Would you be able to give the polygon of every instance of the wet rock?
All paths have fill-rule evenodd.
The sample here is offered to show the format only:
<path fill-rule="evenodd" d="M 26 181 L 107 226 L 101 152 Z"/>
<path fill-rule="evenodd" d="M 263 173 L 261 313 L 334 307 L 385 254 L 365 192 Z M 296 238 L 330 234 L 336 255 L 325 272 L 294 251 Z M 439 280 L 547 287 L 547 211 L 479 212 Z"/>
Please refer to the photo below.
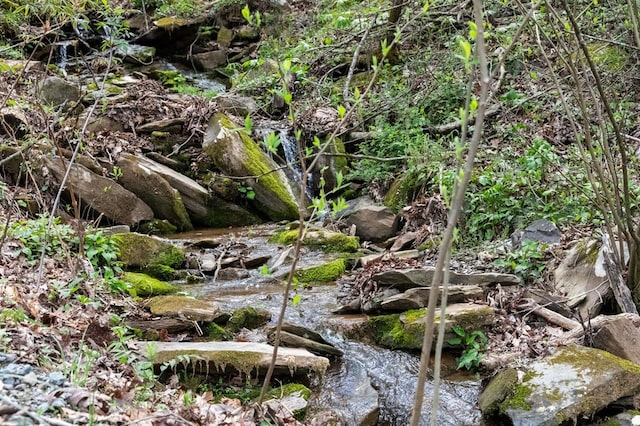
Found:
<path fill-rule="evenodd" d="M 509 381 L 505 381 L 503 386 L 490 387 L 493 392 L 510 395 L 503 400 L 490 405 L 493 411 L 507 417 L 513 424 L 530 425 L 543 425 L 576 424 L 581 418 L 591 418 L 595 413 L 621 398 L 634 395 L 640 390 L 640 366 L 629 362 L 601 350 L 579 346 L 569 346 L 558 349 L 554 354 L 530 364 L 518 376 L 518 382 L 515 386 Z M 494 396 L 482 396 L 482 400 L 499 400 Z M 489 416 L 492 410 L 486 410 Z"/>
<path fill-rule="evenodd" d="M 149 206 L 132 193 L 113 180 L 97 175 L 84 166 L 73 164 L 69 175 L 67 186 L 73 187 L 75 195 L 80 197 L 85 204 L 118 224 L 133 225 L 153 218 L 153 212 Z M 62 163 L 59 157 L 48 158 L 43 158 L 44 165 L 60 183 L 66 172 L 67 162 Z"/>
<path fill-rule="evenodd" d="M 135 131 L 142 133 L 162 132 L 173 133 L 178 134 L 182 132 L 183 127 L 184 123 L 184 119 L 180 118 L 173 118 L 169 119 L 165 119 L 143 124 L 137 127 Z"/>
<path fill-rule="evenodd" d="M 227 324 L 226 329 L 234 333 L 243 329 L 254 329 L 263 326 L 271 319 L 271 313 L 265 309 L 249 307 L 244 307 L 233 312 Z"/>
<path fill-rule="evenodd" d="M 331 407 L 330 411 L 325 410 L 314 414 L 307 424 L 314 425 L 346 425 L 373 426 L 377 425 L 380 411 L 378 392 L 372 385 L 368 372 L 364 365 L 357 361 L 343 361 L 340 365 L 340 372 L 335 375 L 341 379 L 331 378 L 330 391 L 322 392 L 323 406 Z"/>
<path fill-rule="evenodd" d="M 192 55 L 193 60 L 197 67 L 205 71 L 211 71 L 216 69 L 222 67 L 226 66 L 227 62 L 227 52 L 224 50 L 214 50 L 212 51 L 205 52 Z"/>
<path fill-rule="evenodd" d="M 248 270 L 241 268 L 224 268 L 219 271 L 217 276 L 218 280 L 227 280 L 225 281 L 233 280 L 237 280 L 249 278 L 250 274 Z"/>
<path fill-rule="evenodd" d="M 380 304 L 380 308 L 386 311 L 391 311 L 400 312 L 408 310 L 422 308 L 428 306 L 429 294 L 432 287 L 416 287 L 396 295 L 384 298 Z M 475 300 L 482 299 L 484 295 L 484 291 L 480 286 L 474 285 L 449 285 L 448 290 L 447 303 L 458 303 L 470 300 Z M 441 294 L 441 286 L 437 293 L 439 298 Z"/>
<path fill-rule="evenodd" d="M 184 318 L 194 321 L 212 322 L 220 315 L 217 308 L 213 303 L 202 300 L 195 299 L 191 297 L 174 295 L 176 296 L 159 296 L 151 299 L 147 302 L 147 306 L 153 315 Z"/>
<path fill-rule="evenodd" d="M 387 240 L 396 234 L 398 229 L 398 216 L 393 213 L 388 207 L 375 205 L 369 202 L 368 197 L 364 198 L 360 197 L 355 203 L 346 213 L 341 216 L 347 217 L 347 222 L 350 226 L 355 225 L 356 229 L 356 235 L 365 240 L 375 242 Z"/>
<path fill-rule="evenodd" d="M 167 220 L 176 227 L 180 231 L 188 231 L 194 228 L 192 224 L 179 192 L 171 186 L 167 180 L 160 174 L 139 162 L 136 156 L 124 153 L 118 161 L 117 166 L 121 169 L 122 174 L 119 178 L 119 182 L 127 189 L 135 194 L 147 204 L 153 211 L 156 218 Z"/>
<path fill-rule="evenodd" d="M 401 270 L 390 270 L 373 275 L 372 279 L 378 283 L 378 286 L 392 286 L 401 290 L 407 290 L 411 288 L 431 286 L 435 269 L 431 268 L 412 268 Z M 472 285 L 483 287 L 496 284 L 507 285 L 516 285 L 521 283 L 520 278 L 515 275 L 498 273 L 485 273 L 463 274 L 451 271 L 449 274 L 449 284 Z"/>
<path fill-rule="evenodd" d="M 271 258 L 271 256 L 268 256 L 264 255 L 266 256 L 261 256 L 251 257 L 242 261 L 242 263 L 245 268 L 250 269 L 254 269 L 260 267 L 268 262 Z"/>
<path fill-rule="evenodd" d="M 259 223 L 258 218 L 241 207 L 216 197 L 212 197 L 206 189 L 193 180 L 162 164 L 142 156 L 135 156 L 139 164 L 159 174 L 166 179 L 169 184 L 178 191 L 193 223 L 209 227 L 242 226 Z"/>
<path fill-rule="evenodd" d="M 596 317 L 600 312 L 604 303 L 613 295 L 603 266 L 603 259 L 600 254 L 600 249 L 596 240 L 580 240 L 569 252 L 555 271 L 555 288 L 559 293 L 567 298 L 567 306 L 576 309 L 583 318 Z"/>
<path fill-rule="evenodd" d="M 53 76 L 43 79 L 38 85 L 38 92 L 41 99 L 46 103 L 57 107 L 64 104 L 69 105 L 78 102 L 81 94 L 78 88 L 74 85 L 67 82 L 61 78 Z"/>
<path fill-rule="evenodd" d="M 640 413 L 634 410 L 630 410 L 616 415 L 607 423 L 614 425 L 619 426 L 636 426 L 640 424 Z M 612 423 L 616 421 L 618 423 Z"/>
<path fill-rule="evenodd" d="M 247 376 L 264 375 L 272 359 L 273 347 L 267 344 L 247 342 L 202 342 L 196 343 L 174 342 L 155 342 L 154 357 L 149 360 L 158 366 L 175 359 L 180 356 L 188 356 L 192 363 L 184 368 L 191 374 L 206 374 L 210 375 L 216 372 L 239 372 Z M 328 359 L 314 355 L 304 349 L 294 348 L 279 348 L 276 360 L 276 367 L 274 371 L 276 377 L 281 375 L 287 377 L 296 376 L 304 378 L 309 375 L 320 377 L 324 374 L 329 365 Z M 146 349 L 147 342 L 141 342 L 137 345 L 143 353 Z"/>
<path fill-rule="evenodd" d="M 211 158 L 216 166 L 224 173 L 231 176 L 259 176 L 247 182 L 253 189 L 255 193 L 254 199 L 249 201 L 257 210 L 262 212 L 272 220 L 291 220 L 298 217 L 298 206 L 296 197 L 285 174 L 271 158 L 267 156 L 253 140 L 243 131 L 235 130 L 240 127 L 234 123 L 226 115 L 218 113 L 211 118 L 203 142 L 203 149 Z"/>
<path fill-rule="evenodd" d="M 156 48 L 149 46 L 144 46 L 126 43 L 117 47 L 116 50 L 116 56 L 123 58 L 127 63 L 147 65 L 153 63 L 156 52 Z"/>
<path fill-rule="evenodd" d="M 371 317 L 368 321 L 369 334 L 377 344 L 394 349 L 421 349 L 425 329 L 426 309 L 419 309 L 405 312 L 401 314 L 393 314 Z M 487 326 L 493 324 L 495 315 L 491 307 L 469 303 L 460 303 L 447 306 L 445 318 L 445 343 L 457 335 L 452 330 L 454 326 L 458 326 L 469 332 L 480 330 Z M 440 309 L 435 312 L 436 319 L 434 326 L 437 331 L 440 321 Z M 438 335 L 436 331 L 434 338 Z"/>
<path fill-rule="evenodd" d="M 611 321 L 601 326 L 593 337 L 593 346 L 606 351 L 617 356 L 631 361 L 640 365 L 640 331 L 631 319 L 623 317 L 613 317 Z"/>
<path fill-rule="evenodd" d="M 240 117 L 245 117 L 254 113 L 258 110 L 258 106 L 254 99 L 237 95 L 226 93 L 220 95 L 215 99 L 221 111 Z"/>
<path fill-rule="evenodd" d="M 283 346 L 304 348 L 315 354 L 321 355 L 342 356 L 342 351 L 329 345 L 320 343 L 294 334 L 285 331 L 281 331 L 280 336 L 280 341 Z M 274 343 L 275 339 L 275 333 L 269 334 L 269 343 Z"/>

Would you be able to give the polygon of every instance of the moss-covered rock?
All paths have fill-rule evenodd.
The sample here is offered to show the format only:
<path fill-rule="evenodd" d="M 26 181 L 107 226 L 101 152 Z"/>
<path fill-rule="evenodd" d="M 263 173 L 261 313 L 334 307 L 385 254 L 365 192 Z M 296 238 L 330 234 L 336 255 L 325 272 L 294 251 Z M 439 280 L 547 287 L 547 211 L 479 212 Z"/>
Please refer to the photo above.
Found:
<path fill-rule="evenodd" d="M 510 393 L 503 389 L 500 395 L 507 395 L 502 402 L 490 404 L 487 414 L 497 411 L 500 415 L 506 416 L 515 424 L 546 424 L 550 425 L 575 424 L 579 419 L 590 418 L 600 410 L 623 397 L 637 394 L 640 389 L 640 366 L 631 362 L 597 349 L 577 346 L 560 347 L 554 354 L 526 366 L 520 380 L 514 385 L 507 382 Z M 502 380 L 498 375 L 494 380 Z M 495 394 L 491 399 L 497 401 Z"/>
<path fill-rule="evenodd" d="M 251 307 L 244 307 L 233 312 L 231 317 L 228 322 L 226 328 L 230 332 L 234 333 L 244 328 L 249 329 L 254 329 L 266 324 L 271 318 L 271 314 L 268 310 Z"/>
<path fill-rule="evenodd" d="M 217 317 L 221 315 L 216 307 L 213 303 L 207 301 L 196 299 L 192 297 L 176 295 L 154 297 L 147 302 L 147 306 L 153 315 L 180 317 L 195 321 L 208 322 L 214 321 Z"/>
<path fill-rule="evenodd" d="M 177 292 L 178 288 L 168 283 L 159 280 L 142 273 L 126 272 L 123 276 L 123 281 L 124 281 L 130 284 L 130 293 L 135 296 L 146 297 L 150 296 L 167 294 Z"/>
<path fill-rule="evenodd" d="M 313 283 L 332 282 L 339 278 L 345 271 L 346 267 L 346 263 L 345 259 L 339 259 L 317 266 L 297 271 L 296 276 L 299 281 L 303 283 Z"/>
<path fill-rule="evenodd" d="M 163 279 L 171 279 L 172 273 L 172 268 L 180 267 L 185 262 L 185 255 L 183 251 L 177 247 L 167 242 L 145 235 L 134 233 L 125 233 L 123 234 L 116 234 L 120 253 L 119 258 L 127 269 L 141 271 L 158 278 Z"/>
<path fill-rule="evenodd" d="M 272 220 L 291 220 L 298 217 L 298 207 L 297 198 L 292 189 L 286 176 L 276 163 L 261 150 L 258 144 L 254 141 L 243 130 L 238 130 L 240 126 L 232 122 L 230 118 L 219 112 L 211 118 L 203 143 L 203 151 L 209 155 L 217 168 L 230 176 L 255 176 L 251 181 L 246 183 L 252 187 L 255 194 L 254 198 L 248 201 L 259 211 L 263 213 Z"/>
<path fill-rule="evenodd" d="M 368 332 L 376 343 L 390 348 L 418 350 L 422 348 L 427 309 L 416 309 L 397 314 L 383 315 L 372 317 L 368 320 Z M 453 331 L 453 326 L 460 327 L 468 332 L 480 330 L 494 322 L 494 312 L 490 307 L 476 305 L 468 303 L 460 303 L 447 306 L 445 330 L 445 342 L 457 336 Z M 435 315 L 435 327 L 437 328 L 441 320 L 438 309 Z M 434 332 L 434 338 L 438 334 Z"/>
<path fill-rule="evenodd" d="M 207 327 L 206 331 L 207 337 L 208 335 L 209 340 L 216 341 L 222 341 L 231 340 L 233 337 L 233 333 L 232 333 L 223 327 L 218 324 L 214 323 L 210 323 Z"/>
<path fill-rule="evenodd" d="M 499 404 L 512 394 L 518 382 L 518 375 L 516 370 L 512 368 L 509 368 L 502 371 L 495 376 L 483 391 L 479 398 L 479 406 L 482 413 L 489 416 L 495 414 L 498 410 Z"/>
<path fill-rule="evenodd" d="M 302 245 L 315 249 L 321 250 L 327 252 L 354 252 L 358 250 L 359 246 L 359 239 L 345 234 L 341 233 L 317 229 L 319 230 L 306 230 Z M 287 230 L 274 234 L 270 239 L 271 242 L 287 245 L 295 243 L 298 236 L 298 230 Z"/>
<path fill-rule="evenodd" d="M 145 234 L 154 235 L 170 234 L 178 231 L 178 228 L 170 222 L 166 220 L 157 219 L 147 222 L 143 224 L 139 227 L 139 231 Z"/>

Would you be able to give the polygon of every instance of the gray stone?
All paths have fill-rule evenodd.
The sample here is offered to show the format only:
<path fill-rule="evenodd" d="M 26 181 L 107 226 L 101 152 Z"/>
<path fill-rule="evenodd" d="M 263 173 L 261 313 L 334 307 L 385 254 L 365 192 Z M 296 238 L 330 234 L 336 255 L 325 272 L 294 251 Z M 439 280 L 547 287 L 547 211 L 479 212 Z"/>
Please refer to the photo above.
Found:
<path fill-rule="evenodd" d="M 554 272 L 555 279 L 554 288 L 567 299 L 567 306 L 576 309 L 583 318 L 593 318 L 599 314 L 603 305 L 613 294 L 604 269 L 596 267 L 599 255 L 598 241 L 593 240 L 581 240 L 572 248 Z"/>
<path fill-rule="evenodd" d="M 519 376 L 519 381 L 503 401 L 496 404 L 500 413 L 507 416 L 514 425 L 545 425 L 576 424 L 579 419 L 590 418 L 600 410 L 621 398 L 637 394 L 640 389 L 640 366 L 634 364 L 601 350 L 579 346 L 569 346 L 558 349 L 554 354 L 529 364 Z"/>
<path fill-rule="evenodd" d="M 548 244 L 554 244 L 559 243 L 562 235 L 560 231 L 554 223 L 548 220 L 542 219 L 533 222 L 523 230 L 516 231 L 512 236 L 512 240 L 514 244 L 514 247 L 518 247 L 522 241 L 533 241 Z"/>
<path fill-rule="evenodd" d="M 61 78 L 53 76 L 51 77 L 47 77 L 38 84 L 38 90 L 40 98 L 45 102 L 54 106 L 59 106 L 65 104 L 71 104 L 79 101 L 81 95 L 79 89 L 74 85 L 67 82 Z"/>
<path fill-rule="evenodd" d="M 213 50 L 215 51 L 210 51 L 196 54 L 191 56 L 198 67 L 206 71 L 213 70 L 225 66 L 227 63 L 227 55 L 226 51 L 222 50 Z"/>
<path fill-rule="evenodd" d="M 246 97 L 228 93 L 224 93 L 215 98 L 217 104 L 221 111 L 243 118 L 254 113 L 258 110 L 258 106 L 254 99 L 249 97 Z"/>
<path fill-rule="evenodd" d="M 420 256 L 420 252 L 417 250 L 407 250 L 405 251 L 398 251 L 393 253 L 392 256 L 399 259 L 415 259 Z M 389 256 L 389 253 L 378 253 L 380 254 L 375 254 L 364 256 L 358 259 L 361 266 L 365 266 L 372 262 Z"/>
<path fill-rule="evenodd" d="M 392 286 L 401 290 L 406 290 L 416 287 L 427 287 L 431 285 L 435 271 L 433 268 L 412 268 L 401 270 L 390 270 L 372 275 L 372 279 L 378 283 L 378 286 Z M 485 273 L 463 274 L 451 271 L 449 274 L 449 284 L 472 285 L 483 287 L 495 284 L 508 285 L 516 285 L 521 283 L 520 278 L 512 274 L 492 273 Z"/>
<path fill-rule="evenodd" d="M 166 179 L 169 184 L 178 191 L 193 223 L 209 227 L 241 226 L 259 223 L 259 219 L 241 207 L 216 197 L 212 197 L 206 189 L 193 180 L 166 166 L 143 156 L 135 156 L 139 164 L 159 174 Z"/>
<path fill-rule="evenodd" d="M 401 250 L 410 248 L 416 240 L 417 236 L 417 232 L 407 232 L 407 233 L 400 235 L 394 242 L 390 250 L 392 252 L 397 252 Z"/>
<path fill-rule="evenodd" d="M 623 317 L 612 317 L 611 321 L 604 324 L 596 333 L 593 337 L 593 346 L 606 351 L 619 357 L 626 359 L 640 365 L 640 330 L 636 327 L 631 319 Z"/>
<path fill-rule="evenodd" d="M 135 194 L 152 209 L 156 218 L 167 220 L 176 227 L 180 231 L 188 231 L 194 229 L 179 192 L 171 186 L 168 182 L 162 175 L 147 167 L 142 163 L 138 161 L 138 157 L 130 154 L 124 153 L 118 161 L 117 166 L 121 169 L 122 173 L 118 180 L 124 187 Z"/>
<path fill-rule="evenodd" d="M 152 209 L 134 194 L 112 180 L 94 173 L 84 166 L 73 163 L 66 187 L 72 187 L 75 195 L 80 197 L 85 204 L 118 224 L 133 225 L 142 221 L 151 220 L 154 216 Z M 65 173 L 67 164 L 66 159 L 63 164 L 59 157 L 43 157 L 44 165 L 60 183 Z"/>
<path fill-rule="evenodd" d="M 311 352 L 321 355 L 341 356 L 344 352 L 327 344 L 317 342 L 307 338 L 290 333 L 286 331 L 281 331 L 280 336 L 280 341 L 284 346 L 305 348 Z M 269 342 L 273 344 L 275 337 L 275 333 L 269 334 Z"/>
<path fill-rule="evenodd" d="M 230 29 L 223 26 L 222 25 L 218 31 L 218 32 L 216 40 L 219 46 L 223 48 L 227 48 L 230 46 L 234 36 L 233 30 Z"/>
<path fill-rule="evenodd" d="M 141 133 L 164 132 L 173 133 L 181 133 L 184 123 L 184 119 L 180 118 L 173 118 L 169 119 L 165 119 L 143 124 L 137 127 L 136 130 Z"/>
<path fill-rule="evenodd" d="M 356 225 L 356 235 L 365 240 L 370 241 L 384 241 L 395 235 L 398 229 L 398 217 L 388 207 L 382 206 L 370 205 L 365 203 L 364 205 L 353 207 L 347 218 L 347 222 L 349 226 Z"/>
<path fill-rule="evenodd" d="M 380 303 L 380 307 L 386 311 L 402 312 L 408 310 L 422 308 L 428 306 L 429 294 L 432 288 L 430 287 L 419 287 L 409 289 L 402 293 L 386 298 Z M 480 286 L 474 285 L 449 285 L 448 292 L 447 303 L 459 303 L 471 300 L 483 299 L 484 291 Z M 438 301 L 441 295 L 441 287 L 438 293 Z"/>

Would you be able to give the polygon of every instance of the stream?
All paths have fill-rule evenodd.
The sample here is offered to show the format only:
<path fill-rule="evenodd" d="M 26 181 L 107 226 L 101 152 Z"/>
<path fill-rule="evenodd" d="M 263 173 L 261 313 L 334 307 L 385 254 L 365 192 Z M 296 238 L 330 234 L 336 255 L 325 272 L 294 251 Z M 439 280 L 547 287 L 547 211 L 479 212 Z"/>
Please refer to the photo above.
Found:
<path fill-rule="evenodd" d="M 286 321 L 318 331 L 325 339 L 344 351 L 344 356 L 338 360 L 334 360 L 311 403 L 312 411 L 330 409 L 341 416 L 342 425 L 358 425 L 364 414 L 374 410 L 377 405 L 380 409 L 377 424 L 387 426 L 408 424 L 413 403 L 419 365 L 419 355 L 370 345 L 344 338 L 339 330 L 363 320 L 364 316 L 354 315 L 348 316 L 331 314 L 338 306 L 336 298 L 338 289 L 335 285 L 320 285 L 309 288 L 293 289 L 301 298 L 297 305 L 287 307 Z M 214 301 L 224 312 L 247 306 L 268 309 L 272 314 L 271 325 L 275 325 L 282 301 L 282 282 L 288 270 L 288 262 L 278 268 L 269 276 L 262 274 L 259 269 L 250 270 L 250 276 L 246 278 L 214 282 L 210 276 L 203 284 L 190 285 L 187 289 L 194 295 L 204 299 Z M 481 385 L 474 376 L 456 373 L 441 383 L 438 425 L 475 425 L 481 422 L 477 401 Z M 248 228 L 211 229 L 173 235 L 172 239 L 185 244 L 195 240 L 212 238 L 245 244 L 252 257 L 277 254 L 284 248 L 268 242 L 268 237 L 276 230 L 272 224 Z M 317 265 L 332 259 L 331 255 L 313 251 L 304 251 L 299 263 L 300 268 Z M 426 386 L 421 425 L 428 424 L 432 395 L 432 382 L 428 381 Z M 455 370 L 455 360 L 450 356 L 442 356 L 446 364 L 442 371 Z M 258 341 L 266 341 L 264 334 L 254 331 L 246 338 Z"/>

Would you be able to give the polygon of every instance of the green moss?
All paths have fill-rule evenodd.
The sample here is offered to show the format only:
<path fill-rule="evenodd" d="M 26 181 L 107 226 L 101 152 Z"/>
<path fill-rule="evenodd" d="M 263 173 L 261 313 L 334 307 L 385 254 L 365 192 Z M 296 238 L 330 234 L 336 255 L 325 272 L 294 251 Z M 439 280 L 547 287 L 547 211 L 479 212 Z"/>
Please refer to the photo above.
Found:
<path fill-rule="evenodd" d="M 233 333 L 237 332 L 243 328 L 250 329 L 255 329 L 265 324 L 270 320 L 271 316 L 269 311 L 262 309 L 258 309 L 251 307 L 244 307 L 233 312 L 231 317 L 228 322 L 226 327 L 228 331 Z"/>
<path fill-rule="evenodd" d="M 403 207 L 405 203 L 405 200 L 403 195 L 402 188 L 403 181 L 401 177 L 395 179 L 392 183 L 387 192 L 384 199 L 383 204 L 388 207 L 393 211 L 397 213 L 401 207 Z"/>
<path fill-rule="evenodd" d="M 141 225 L 139 229 L 141 233 L 153 235 L 166 234 L 171 234 L 177 232 L 177 227 L 168 221 L 166 220 L 152 220 Z"/>
<path fill-rule="evenodd" d="M 162 280 L 170 280 L 174 279 L 175 275 L 175 270 L 169 266 L 158 264 L 151 264 L 141 268 L 142 272 L 143 272 L 155 278 Z"/>
<path fill-rule="evenodd" d="M 223 327 L 215 323 L 210 323 L 207 328 L 206 332 L 210 340 L 217 341 L 224 341 L 232 339 L 233 334 L 227 330 Z"/>
<path fill-rule="evenodd" d="M 297 271 L 296 276 L 299 281 L 303 283 L 324 282 L 331 282 L 337 279 L 345 272 L 346 266 L 345 259 L 338 259 L 331 262 L 325 263 L 325 264 Z"/>
<path fill-rule="evenodd" d="M 345 172 L 348 168 L 348 164 L 346 156 L 340 155 L 335 157 L 334 157 L 333 161 L 335 170 L 339 172 Z M 340 138 L 335 138 L 334 141 L 333 150 L 335 154 L 346 154 L 346 150 L 345 146 L 343 142 Z"/>
<path fill-rule="evenodd" d="M 273 389 L 267 393 L 267 399 L 280 399 L 295 393 L 299 393 L 299 394 L 303 399 L 308 400 L 311 395 L 311 391 L 305 386 L 301 384 L 295 383 L 289 383 Z"/>
<path fill-rule="evenodd" d="M 260 190 L 256 188 L 256 197 L 253 202 L 259 204 L 258 206 L 271 220 L 290 220 L 298 217 L 298 207 L 296 202 L 294 196 L 283 182 L 279 178 L 280 174 L 274 172 L 274 168 L 269 159 L 256 142 L 245 132 L 241 130 L 237 130 L 237 126 L 226 116 L 222 113 L 218 113 L 213 117 L 212 121 L 219 123 L 221 127 L 227 130 L 236 132 L 243 144 L 246 156 L 243 166 L 245 175 L 258 176 L 255 186 L 259 185 L 266 191 L 276 196 L 284 204 L 284 209 L 273 208 L 268 202 L 261 203 Z M 208 154 L 214 157 L 214 161 L 217 165 L 225 162 L 223 150 L 209 150 Z"/>
<path fill-rule="evenodd" d="M 483 415 L 490 416 L 496 414 L 499 408 L 499 404 L 512 394 L 518 382 L 518 375 L 516 370 L 512 368 L 509 368 L 497 374 L 483 391 L 479 399 L 479 406 Z"/>
<path fill-rule="evenodd" d="M 175 268 L 180 266 L 184 263 L 185 255 L 181 250 L 169 243 L 152 238 L 144 235 L 133 233 L 117 234 L 119 242 L 120 258 L 127 266 L 140 266 L 152 264 L 158 264 L 170 266 Z"/>
<path fill-rule="evenodd" d="M 636 375 L 640 374 L 640 365 L 634 363 L 630 361 L 616 356 L 608 352 L 593 348 L 586 349 L 579 346 L 573 346 L 562 351 L 551 358 L 550 363 L 554 365 L 557 364 L 568 364 L 579 370 L 589 371 L 594 376 L 600 376 L 610 370 L 612 365 L 616 365 L 630 373 Z M 597 354 L 597 358 L 594 354 Z"/>
<path fill-rule="evenodd" d="M 123 281 L 127 282 L 132 286 L 129 290 L 132 295 L 136 296 L 145 297 L 155 295 L 159 295 L 177 292 L 178 288 L 172 285 L 141 273 L 126 272 L 123 276 Z"/>
<path fill-rule="evenodd" d="M 499 405 L 500 409 L 500 412 L 505 413 L 509 410 L 514 409 L 522 410 L 526 411 L 531 410 L 532 405 L 526 400 L 531 396 L 533 392 L 532 388 L 524 381 L 516 387 L 514 392 L 512 396 Z"/>
<path fill-rule="evenodd" d="M 311 230 L 306 232 L 305 237 L 302 244 L 313 249 L 318 249 L 327 252 L 354 252 L 358 250 L 359 246 L 359 239 L 345 234 L 320 230 Z M 295 243 L 298 236 L 298 230 L 288 230 L 274 234 L 270 239 L 271 242 L 286 245 Z"/>
<path fill-rule="evenodd" d="M 388 347 L 396 349 L 418 349 L 422 348 L 423 339 L 425 327 L 423 322 L 415 322 L 408 324 L 404 323 L 401 316 L 408 314 L 413 318 L 418 315 L 416 311 L 420 311 L 424 317 L 425 310 L 417 310 L 415 311 L 409 311 L 404 314 L 393 314 L 376 316 L 371 318 L 367 321 L 376 343 Z"/>

